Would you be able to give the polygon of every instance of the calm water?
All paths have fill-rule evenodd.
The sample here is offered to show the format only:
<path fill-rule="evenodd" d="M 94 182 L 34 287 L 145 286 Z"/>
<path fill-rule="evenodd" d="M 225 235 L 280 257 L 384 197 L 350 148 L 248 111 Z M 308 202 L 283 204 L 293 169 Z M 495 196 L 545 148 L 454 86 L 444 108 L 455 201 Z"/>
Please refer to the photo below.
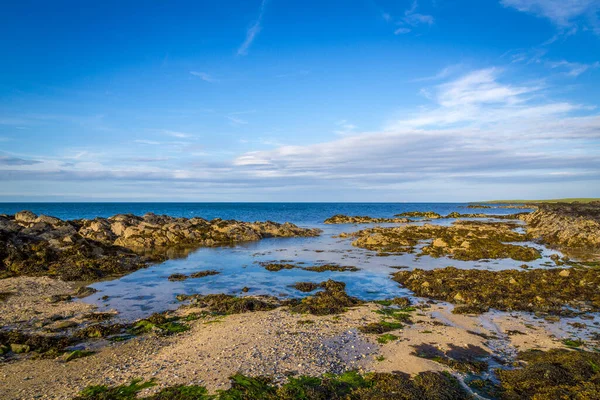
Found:
<path fill-rule="evenodd" d="M 390 279 L 389 274 L 398 270 L 391 267 L 423 268 L 428 269 L 451 265 L 461 268 L 497 269 L 517 268 L 523 263 L 509 259 L 484 262 L 462 262 L 446 258 L 416 257 L 412 254 L 382 257 L 373 252 L 351 246 L 351 240 L 337 238 L 339 234 L 369 227 L 371 225 L 324 225 L 323 220 L 336 214 L 388 217 L 407 211 L 434 211 L 444 215 L 454 211 L 466 213 L 510 214 L 524 210 L 502 209 L 465 209 L 466 204 L 445 203 L 207 203 L 0 203 L 0 213 L 10 214 L 27 209 L 39 214 L 48 214 L 64 219 L 107 217 L 120 213 L 144 214 L 150 212 L 180 217 L 194 217 L 232 219 L 247 221 L 270 220 L 280 222 L 288 221 L 304 227 L 316 227 L 323 230 L 321 237 L 311 238 L 266 239 L 261 241 L 241 244 L 233 247 L 201 248 L 180 259 L 170 260 L 133 273 L 118 279 L 92 284 L 100 292 L 84 300 L 98 305 L 102 309 L 117 309 L 124 319 L 139 318 L 154 312 L 177 307 L 176 295 L 182 293 L 217 293 L 240 294 L 243 287 L 251 288 L 248 294 L 265 294 L 283 297 L 297 297 L 306 295 L 289 286 L 298 281 L 320 282 L 332 278 L 346 283 L 348 293 L 366 300 L 379 299 L 411 294 Z M 296 269 L 268 272 L 257 263 L 264 261 L 285 261 L 310 265 L 329 263 L 361 267 L 360 272 L 310 272 Z M 187 274 L 206 269 L 217 269 L 221 274 L 179 282 L 169 282 L 167 277 L 175 272 Z M 535 245 L 542 250 L 544 258 L 528 265 L 539 267 L 550 261 L 549 257 L 554 251 Z M 449 224 L 454 220 L 440 220 L 431 223 Z M 109 296 L 108 300 L 102 300 L 102 296 Z"/>

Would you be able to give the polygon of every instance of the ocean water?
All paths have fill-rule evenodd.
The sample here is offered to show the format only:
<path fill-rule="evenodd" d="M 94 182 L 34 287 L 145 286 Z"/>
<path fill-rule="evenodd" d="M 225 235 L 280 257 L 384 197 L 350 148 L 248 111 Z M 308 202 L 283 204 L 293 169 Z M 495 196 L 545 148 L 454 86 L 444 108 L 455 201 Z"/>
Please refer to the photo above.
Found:
<path fill-rule="evenodd" d="M 397 267 L 430 269 L 449 266 L 497 270 L 518 267 L 523 263 L 509 259 L 469 262 L 458 261 L 446 258 L 417 257 L 413 254 L 380 256 L 371 251 L 353 247 L 350 239 L 339 238 L 339 233 L 355 231 L 373 226 L 369 224 L 324 225 L 323 220 L 336 214 L 361 215 L 376 217 L 391 217 L 395 214 L 408 211 L 434 211 L 443 215 L 455 211 L 463 213 L 511 214 L 525 210 L 503 209 L 466 209 L 467 204 L 455 203 L 5 203 L 0 205 L 0 213 L 11 214 L 24 209 L 65 219 L 93 218 L 97 216 L 107 217 L 120 213 L 144 214 L 150 212 L 180 217 L 194 217 L 232 219 L 247 221 L 271 220 L 278 222 L 291 222 L 304 227 L 315 227 L 324 230 L 318 238 L 274 238 L 227 247 L 200 248 L 181 258 L 169 260 L 135 272 L 123 277 L 92 284 L 99 292 L 84 299 L 104 310 L 117 309 L 122 319 L 141 318 L 152 313 L 177 308 L 180 304 L 175 298 L 177 294 L 218 293 L 246 295 L 240 291 L 246 286 L 250 289 L 247 295 L 271 295 L 281 297 L 299 297 L 307 295 L 291 287 L 297 281 L 321 282 L 330 279 L 346 282 L 347 293 L 365 300 L 373 300 L 412 294 L 390 279 L 390 274 L 398 271 Z M 259 263 L 264 261 L 302 263 L 307 266 L 328 263 L 356 266 L 361 270 L 357 272 L 311 272 L 297 269 L 268 272 Z M 170 282 L 167 277 L 174 273 L 188 274 L 207 269 L 217 270 L 221 274 L 178 282 Z M 541 267 L 555 251 L 530 243 L 542 251 L 543 258 L 527 265 Z M 428 223 L 449 224 L 454 221 L 444 219 Z"/>

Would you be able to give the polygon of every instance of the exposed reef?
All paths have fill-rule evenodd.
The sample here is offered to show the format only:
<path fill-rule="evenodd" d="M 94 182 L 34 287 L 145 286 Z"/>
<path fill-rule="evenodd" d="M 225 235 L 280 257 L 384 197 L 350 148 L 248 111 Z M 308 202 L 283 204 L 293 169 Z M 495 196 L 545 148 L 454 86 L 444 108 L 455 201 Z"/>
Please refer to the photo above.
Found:
<path fill-rule="evenodd" d="M 356 224 L 379 223 L 406 223 L 410 221 L 406 218 L 375 218 L 367 216 L 348 216 L 339 214 L 325 220 L 324 223 L 327 224 Z"/>
<path fill-rule="evenodd" d="M 147 214 L 142 217 L 122 214 L 113 217 L 64 221 L 57 218 L 43 215 L 38 216 L 27 210 L 11 216 L 0 216 L 0 277 L 24 275 L 57 277 L 66 280 L 94 280 L 108 276 L 125 274 L 146 266 L 151 262 L 161 261 L 180 254 L 177 250 L 209 246 L 230 245 L 238 242 L 253 241 L 271 237 L 317 236 L 321 230 L 301 228 L 289 223 L 261 222 L 251 223 L 217 219 L 210 221 L 199 218 L 177 218 Z"/>
<path fill-rule="evenodd" d="M 514 231 L 515 224 L 507 223 L 456 222 L 451 226 L 442 226 L 426 224 L 421 226 L 379 227 L 362 230 L 354 233 L 340 235 L 344 237 L 353 237 L 357 239 L 351 244 L 355 246 L 386 253 L 413 253 L 420 242 L 430 240 L 431 242 L 423 247 L 420 254 L 435 257 L 447 256 L 459 260 L 474 260 L 498 258 L 510 258 L 522 261 L 531 261 L 541 257 L 538 250 L 532 247 L 510 244 L 504 242 L 523 242 L 527 240 L 526 235 Z"/>
<path fill-rule="evenodd" d="M 260 262 L 259 264 L 267 270 L 273 272 L 277 272 L 286 269 L 301 269 L 306 271 L 317 272 L 324 272 L 328 271 L 333 272 L 355 272 L 361 270 L 354 266 L 343 266 L 336 264 L 325 264 L 310 266 L 306 266 L 298 264 L 287 263 L 283 262 Z"/>
<path fill-rule="evenodd" d="M 588 203 L 556 203 L 540 204 L 535 212 L 520 217 L 527 223 L 527 234 L 530 238 L 539 239 L 549 245 L 558 247 L 567 251 L 572 250 L 588 251 L 594 253 L 600 253 L 600 202 L 596 201 Z"/>
<path fill-rule="evenodd" d="M 539 312 L 563 315 L 574 315 L 576 310 L 583 312 L 600 312 L 600 270 L 591 268 L 579 268 L 519 271 L 515 270 L 494 271 L 478 270 L 464 270 L 451 267 L 427 271 L 419 269 L 412 271 L 401 271 L 394 274 L 393 279 L 414 292 L 418 296 L 450 302 L 459 306 L 453 311 L 459 313 L 478 313 L 485 312 L 492 308 L 504 311 L 520 311 Z"/>
<path fill-rule="evenodd" d="M 398 217 L 418 218 L 437 219 L 441 218 L 443 217 L 439 214 L 435 212 L 429 211 L 414 211 L 410 212 L 406 212 L 394 215 Z"/>

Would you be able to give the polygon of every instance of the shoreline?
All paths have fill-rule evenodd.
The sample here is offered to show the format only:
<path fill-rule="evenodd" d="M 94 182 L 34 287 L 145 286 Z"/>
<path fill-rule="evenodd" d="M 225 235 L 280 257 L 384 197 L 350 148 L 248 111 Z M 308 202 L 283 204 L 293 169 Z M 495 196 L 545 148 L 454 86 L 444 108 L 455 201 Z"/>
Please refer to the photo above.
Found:
<path fill-rule="evenodd" d="M 460 271 L 447 267 L 427 271 L 399 269 L 390 277 L 420 296 L 387 300 L 365 301 L 346 295 L 344 283 L 331 280 L 330 274 L 320 281 L 297 282 L 307 297 L 288 298 L 248 295 L 185 295 L 177 309 L 132 322 L 116 323 L 115 311 L 97 312 L 97 308 L 78 299 L 92 292 L 79 282 L 67 282 L 46 276 L 36 277 L 23 276 L 0 279 L 0 343 L 0 398 L 71 398 L 90 385 L 105 385 L 108 389 L 137 380 L 155 379 L 155 385 L 140 392 L 143 397 L 177 385 L 201 385 L 212 393 L 232 387 L 230 377 L 240 374 L 250 377 L 267 376 L 277 385 L 285 385 L 290 377 L 357 372 L 363 376 L 393 376 L 398 370 L 414 377 L 431 372 L 444 372 L 457 379 L 465 393 L 484 393 L 479 390 L 513 390 L 489 378 L 513 379 L 502 371 L 526 371 L 530 349 L 555 357 L 553 351 L 579 349 L 578 355 L 596 354 L 600 348 L 600 335 L 594 334 L 600 324 L 600 299 L 590 285 L 597 285 L 598 263 L 572 260 L 551 256 L 552 265 L 494 272 L 470 268 Z M 458 220 L 446 225 L 421 224 L 425 219 L 440 216 L 429 211 L 411 212 L 408 220 L 336 215 L 335 221 L 354 223 L 341 225 L 344 232 L 352 228 L 353 246 L 385 257 L 387 253 L 414 253 L 418 250 L 434 257 L 480 262 L 484 258 L 539 259 L 539 251 L 519 244 L 533 239 L 533 231 L 549 246 L 585 248 L 589 242 L 593 247 L 597 240 L 595 203 L 578 207 L 541 206 L 533 213 L 518 217 L 526 221 L 525 230 L 510 220 L 480 221 L 480 214 L 458 214 L 474 216 L 475 221 Z M 577 281 L 590 287 L 574 296 L 552 297 L 552 291 L 545 294 L 523 292 L 506 303 L 499 294 L 486 289 L 477 279 L 492 283 L 497 277 L 510 288 L 532 279 L 576 290 Z M 332 263 L 306 264 L 283 260 L 259 264 L 272 280 L 285 271 L 308 271 L 341 274 L 349 279 L 362 268 Z M 81 238 L 109 245 L 122 236 L 100 218 L 99 224 L 111 230 L 91 229 L 88 221 L 77 225 Z M 16 232 L 36 227 L 42 235 L 64 226 L 65 221 L 28 215 Z M 261 230 L 262 226 L 222 220 L 208 222 L 216 232 L 237 233 L 240 226 Z M 219 276 L 220 272 L 210 269 L 171 274 L 168 281 Z M 284 228 L 283 235 L 315 236 L 316 231 L 289 224 L 275 224 L 276 229 Z M 579 235 L 576 243 L 552 232 L 574 222 Z M 170 230 L 155 226 L 143 239 L 152 247 Z M 360 223 L 394 222 L 391 226 L 361 228 Z M 152 223 L 136 216 L 135 230 Z M 561 313 L 565 306 L 581 307 L 578 313 Z M 151 215 L 150 219 L 163 218 L 166 224 L 186 221 Z M 463 280 L 458 286 L 438 282 Z M 509 304 L 506 312 L 498 311 L 502 304 Z M 593 230 L 580 230 L 581 223 Z"/>

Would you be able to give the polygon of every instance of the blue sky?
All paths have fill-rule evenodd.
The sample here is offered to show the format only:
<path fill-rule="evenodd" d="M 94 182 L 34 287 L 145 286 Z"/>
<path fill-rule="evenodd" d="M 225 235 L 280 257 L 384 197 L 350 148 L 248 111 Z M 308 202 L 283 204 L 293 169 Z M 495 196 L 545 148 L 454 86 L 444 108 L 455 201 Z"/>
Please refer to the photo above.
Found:
<path fill-rule="evenodd" d="M 600 197 L 600 0 L 320 0 L 196 1 L 19 1 L 0 4 L 0 150 L 0 201 L 461 201 L 502 198 Z"/>

